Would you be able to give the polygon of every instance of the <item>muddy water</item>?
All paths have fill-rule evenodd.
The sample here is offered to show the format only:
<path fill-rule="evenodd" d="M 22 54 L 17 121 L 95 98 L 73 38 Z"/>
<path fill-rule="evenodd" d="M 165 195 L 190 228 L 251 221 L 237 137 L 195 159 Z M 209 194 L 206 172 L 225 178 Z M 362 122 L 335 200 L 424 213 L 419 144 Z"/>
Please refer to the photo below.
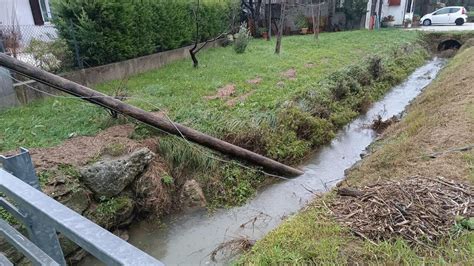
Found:
<path fill-rule="evenodd" d="M 444 61 L 440 59 L 434 59 L 418 69 L 402 84 L 393 88 L 382 100 L 374 104 L 367 114 L 361 116 L 340 131 L 331 144 L 323 148 L 303 167 L 305 174 L 293 180 L 279 182 L 270 186 L 259 192 L 257 196 L 243 206 L 230 209 L 220 210 L 210 216 L 205 210 L 168 217 L 161 225 L 148 222 L 143 222 L 134 226 L 130 232 L 130 242 L 134 245 L 169 265 L 186 264 L 216 264 L 210 260 L 209 254 L 221 243 L 238 237 L 245 236 L 251 239 L 259 239 L 282 222 L 284 218 L 296 212 L 306 205 L 314 196 L 312 192 L 323 192 L 332 187 L 344 177 L 344 170 L 349 168 L 360 159 L 360 155 L 376 136 L 375 132 L 367 127 L 377 115 L 381 115 L 384 120 L 401 113 L 409 103 L 413 99 L 431 82 L 444 65 Z M 218 264 L 225 264 L 229 258 L 221 258 Z M 240 226 L 256 218 L 255 222 Z"/>

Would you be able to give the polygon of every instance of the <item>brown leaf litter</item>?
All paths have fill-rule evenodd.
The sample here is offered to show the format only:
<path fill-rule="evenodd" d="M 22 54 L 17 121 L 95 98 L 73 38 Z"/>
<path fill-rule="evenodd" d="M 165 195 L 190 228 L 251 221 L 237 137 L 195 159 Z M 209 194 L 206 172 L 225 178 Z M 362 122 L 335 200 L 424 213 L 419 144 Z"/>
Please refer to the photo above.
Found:
<path fill-rule="evenodd" d="M 255 91 L 253 90 L 240 96 L 229 100 L 226 103 L 227 106 L 234 106 L 238 103 L 244 102 L 247 98 L 253 94 L 254 94 Z"/>
<path fill-rule="evenodd" d="M 247 83 L 251 84 L 256 85 L 260 84 L 263 80 L 261 77 L 256 77 L 256 78 L 248 80 L 247 79 Z"/>
<path fill-rule="evenodd" d="M 219 99 L 223 99 L 228 98 L 234 95 L 236 91 L 236 85 L 234 84 L 228 84 L 223 87 L 218 89 L 217 93 L 214 95 L 208 96 L 204 96 L 204 99 L 210 100 Z"/>
<path fill-rule="evenodd" d="M 290 68 L 292 69 L 288 69 L 288 70 L 281 73 L 281 76 L 290 80 L 296 80 L 297 74 L 297 72 L 295 68 Z"/>
<path fill-rule="evenodd" d="M 474 191 L 472 186 L 440 177 L 428 177 L 416 176 L 405 180 L 379 182 L 373 185 L 367 185 L 361 189 L 343 188 L 338 189 L 338 195 L 334 201 L 329 207 L 338 221 L 351 229 L 354 234 L 370 241 L 383 241 L 401 237 L 410 243 L 427 244 L 433 244 L 442 237 L 448 235 L 454 226 L 456 216 L 470 217 L 474 216 Z"/>

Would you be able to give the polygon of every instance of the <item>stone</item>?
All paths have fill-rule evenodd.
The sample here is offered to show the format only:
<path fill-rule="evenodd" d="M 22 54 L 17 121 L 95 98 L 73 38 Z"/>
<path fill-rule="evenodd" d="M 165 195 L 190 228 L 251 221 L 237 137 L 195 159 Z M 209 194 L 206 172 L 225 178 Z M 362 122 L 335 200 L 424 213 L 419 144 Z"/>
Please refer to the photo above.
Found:
<path fill-rule="evenodd" d="M 90 166 L 83 167 L 80 171 L 81 179 L 87 187 L 91 189 L 97 197 L 112 197 L 117 195 L 121 192 L 141 174 L 152 160 L 155 154 L 145 147 L 128 155 L 115 159 L 106 160 L 98 162 Z"/>
<path fill-rule="evenodd" d="M 74 190 L 72 190 L 70 194 L 65 198 L 61 200 L 61 204 L 62 203 L 79 214 L 82 214 L 89 206 L 91 202 L 89 195 L 90 192 L 83 188 L 84 187 L 79 187 L 78 189 Z"/>
<path fill-rule="evenodd" d="M 89 208 L 84 214 L 86 217 L 104 228 L 109 229 L 127 225 L 133 221 L 135 206 L 134 202 L 132 199 L 125 196 L 120 196 L 120 197 L 107 200 Z"/>
<path fill-rule="evenodd" d="M 181 201 L 184 209 L 192 209 L 205 207 L 207 204 L 207 202 L 201 187 L 197 181 L 193 179 L 189 180 L 187 180 L 183 186 L 180 196 Z"/>

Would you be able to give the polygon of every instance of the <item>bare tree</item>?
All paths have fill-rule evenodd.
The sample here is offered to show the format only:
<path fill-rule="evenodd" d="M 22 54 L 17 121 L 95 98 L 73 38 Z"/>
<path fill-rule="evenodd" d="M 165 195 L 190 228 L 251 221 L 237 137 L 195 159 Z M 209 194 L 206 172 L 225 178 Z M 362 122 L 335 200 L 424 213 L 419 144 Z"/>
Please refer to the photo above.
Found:
<path fill-rule="evenodd" d="M 241 0 L 241 4 L 242 8 L 246 8 L 250 13 L 250 17 L 253 21 L 254 26 L 249 23 L 249 25 L 253 36 L 257 35 L 256 34 L 256 28 L 260 25 L 261 9 L 262 4 L 263 0 Z"/>
<path fill-rule="evenodd" d="M 193 47 L 189 51 L 190 55 L 193 62 L 193 67 L 196 68 L 200 65 L 197 57 L 197 53 L 203 49 L 206 45 L 215 41 L 221 38 L 231 32 L 235 29 L 235 24 L 236 10 L 232 10 L 231 12 L 230 25 L 227 30 L 221 33 L 217 36 L 211 39 L 204 41 L 200 46 L 200 19 L 199 15 L 200 7 L 200 0 L 197 0 L 195 8 L 193 10 L 195 22 L 195 32 L 194 43 Z"/>
<path fill-rule="evenodd" d="M 314 12 L 315 7 L 314 0 L 312 0 L 311 3 L 312 18 L 313 24 L 313 30 L 314 36 L 317 40 L 319 37 L 319 33 L 321 14 L 321 0 L 318 0 L 317 9 L 317 16 L 315 16 L 315 10 Z"/>

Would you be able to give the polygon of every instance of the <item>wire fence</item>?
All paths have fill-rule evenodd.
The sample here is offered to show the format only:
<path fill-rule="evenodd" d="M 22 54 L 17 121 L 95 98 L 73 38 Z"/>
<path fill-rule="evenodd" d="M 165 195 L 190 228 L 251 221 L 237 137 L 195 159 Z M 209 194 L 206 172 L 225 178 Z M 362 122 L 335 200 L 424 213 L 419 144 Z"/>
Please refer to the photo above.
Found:
<path fill-rule="evenodd" d="M 77 68 L 77 62 L 75 62 L 73 54 L 70 50 L 66 42 L 58 37 L 58 32 L 53 25 L 45 25 L 41 26 L 29 25 L 0 25 L 0 44 L 7 55 L 14 57 L 22 61 L 51 72 L 58 73 Z"/>
<path fill-rule="evenodd" d="M 50 42 L 55 40 L 58 36 L 56 29 L 52 26 L 47 25 L 43 26 L 25 25 L 0 25 L 0 39 L 7 54 L 15 57 L 23 61 L 30 63 L 32 60 L 31 56 L 26 51 L 30 45 L 32 41 L 36 40 L 44 42 Z"/>

